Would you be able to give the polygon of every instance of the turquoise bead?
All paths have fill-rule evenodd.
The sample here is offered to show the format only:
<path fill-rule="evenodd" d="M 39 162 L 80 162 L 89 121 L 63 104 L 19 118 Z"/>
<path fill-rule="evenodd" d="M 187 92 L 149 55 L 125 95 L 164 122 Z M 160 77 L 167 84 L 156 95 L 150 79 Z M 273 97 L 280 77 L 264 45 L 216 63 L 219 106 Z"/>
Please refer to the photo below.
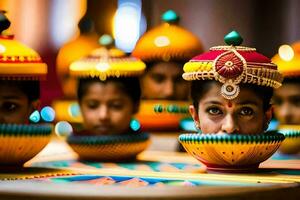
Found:
<path fill-rule="evenodd" d="M 225 44 L 226 43 L 228 45 L 238 46 L 242 44 L 243 40 L 243 39 L 237 31 L 233 31 L 229 33 L 224 37 Z"/>
<path fill-rule="evenodd" d="M 106 34 L 105 34 L 101 36 L 99 40 L 99 43 L 103 46 L 108 46 L 112 44 L 113 43 L 113 39 L 110 35 Z"/>
<path fill-rule="evenodd" d="M 36 110 L 29 116 L 29 120 L 34 123 L 38 123 L 40 120 L 40 115 L 38 111 Z"/>
<path fill-rule="evenodd" d="M 179 21 L 179 17 L 176 12 L 172 10 L 169 10 L 165 12 L 162 16 L 163 17 L 161 17 L 164 22 L 173 23 L 175 23 Z"/>

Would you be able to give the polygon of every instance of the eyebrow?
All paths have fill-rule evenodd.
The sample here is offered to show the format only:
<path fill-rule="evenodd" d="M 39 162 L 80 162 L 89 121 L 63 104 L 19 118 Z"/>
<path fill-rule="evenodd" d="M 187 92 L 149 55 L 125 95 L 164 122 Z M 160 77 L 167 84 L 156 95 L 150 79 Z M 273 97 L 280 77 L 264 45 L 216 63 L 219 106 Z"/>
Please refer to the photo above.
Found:
<path fill-rule="evenodd" d="M 20 99 L 20 97 L 15 95 L 9 95 L 5 96 L 2 96 L 2 98 L 6 100 L 10 100 L 15 99 L 16 100 Z"/>
<path fill-rule="evenodd" d="M 236 104 L 243 105 L 253 105 L 257 106 L 260 104 L 258 102 L 250 100 L 243 100 L 245 101 L 241 101 Z"/>
<path fill-rule="evenodd" d="M 204 102 L 204 105 L 210 104 L 219 105 L 224 105 L 222 103 L 218 101 L 213 100 L 211 101 Z"/>
<path fill-rule="evenodd" d="M 257 106 L 259 105 L 258 102 L 250 100 L 246 100 L 242 101 L 236 103 L 239 105 L 253 105 Z M 210 104 L 217 105 L 222 105 L 220 106 L 224 105 L 222 103 L 218 101 L 213 100 L 211 101 L 204 102 L 204 105 Z"/>

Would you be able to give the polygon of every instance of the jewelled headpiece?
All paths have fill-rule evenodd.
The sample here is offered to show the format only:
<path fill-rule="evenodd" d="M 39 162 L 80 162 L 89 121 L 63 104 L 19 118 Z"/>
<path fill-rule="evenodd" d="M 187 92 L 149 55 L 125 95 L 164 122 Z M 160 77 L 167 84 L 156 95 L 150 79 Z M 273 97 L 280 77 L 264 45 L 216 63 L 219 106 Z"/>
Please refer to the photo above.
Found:
<path fill-rule="evenodd" d="M 128 56 L 121 50 L 113 47 L 111 47 L 112 42 L 112 38 L 108 35 L 104 35 L 100 38 L 100 42 L 103 47 L 94 50 L 87 56 L 74 62 L 70 66 L 69 70 L 71 76 L 82 77 L 99 77 L 100 80 L 106 80 L 107 77 L 134 76 L 142 74 L 146 67 L 144 63 L 140 60 L 134 57 Z"/>
<path fill-rule="evenodd" d="M 201 43 L 197 37 L 193 34 L 185 29 L 177 25 L 179 17 L 173 10 L 169 10 L 162 15 L 163 24 L 160 25 L 147 32 L 141 37 L 137 43 L 132 55 L 139 58 L 145 62 L 167 61 L 181 61 L 185 62 L 194 56 L 204 51 Z"/>
<path fill-rule="evenodd" d="M 9 28 L 10 24 L 9 20 L 4 16 L 5 11 L 0 11 L 0 71 L 0 79 L 19 80 L 37 80 L 45 78 L 47 71 L 47 66 L 42 60 L 38 53 L 32 49 L 15 40 L 13 35 L 6 35 L 2 32 Z"/>
<path fill-rule="evenodd" d="M 188 81 L 199 80 L 215 80 L 222 83 L 221 93 L 224 98 L 229 99 L 233 99 L 237 97 L 240 91 L 239 86 L 240 83 L 248 83 L 263 86 L 277 88 L 281 86 L 282 76 L 278 71 L 276 65 L 272 63 L 270 59 L 257 52 L 255 48 L 251 48 L 242 46 L 239 46 L 243 40 L 239 34 L 234 30 L 224 37 L 227 46 L 218 46 L 210 48 L 210 51 L 192 58 L 191 60 L 184 65 L 184 71 L 183 78 Z"/>
<path fill-rule="evenodd" d="M 290 46 L 291 45 L 283 45 L 279 47 L 278 54 L 275 55 L 272 59 L 273 62 L 278 66 L 278 70 L 282 73 L 284 77 L 292 78 L 296 78 L 300 77 L 300 41 L 294 43 Z"/>

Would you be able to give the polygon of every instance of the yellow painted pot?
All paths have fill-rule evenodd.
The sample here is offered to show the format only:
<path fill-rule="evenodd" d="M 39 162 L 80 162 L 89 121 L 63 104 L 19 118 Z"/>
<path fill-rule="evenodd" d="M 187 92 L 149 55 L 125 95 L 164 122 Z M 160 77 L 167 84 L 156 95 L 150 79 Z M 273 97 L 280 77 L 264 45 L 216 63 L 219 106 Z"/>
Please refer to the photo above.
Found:
<path fill-rule="evenodd" d="M 242 135 L 236 134 L 232 135 L 204 134 L 183 134 L 179 136 L 179 140 L 189 154 L 196 158 L 198 160 L 206 165 L 208 170 L 227 172 L 234 172 L 254 170 L 258 168 L 259 164 L 269 158 L 277 150 L 284 139 L 284 135 L 276 132 L 263 134 L 259 135 Z"/>
<path fill-rule="evenodd" d="M 48 143 L 50 141 L 52 128 L 50 125 L 27 125 L 5 124 L 0 124 L 0 166 L 20 166 L 32 158 L 40 152 Z"/>
<path fill-rule="evenodd" d="M 296 154 L 300 152 L 300 126 L 298 125 L 280 125 L 278 131 L 284 135 L 286 139 L 284 140 L 279 149 L 280 152 L 286 154 Z"/>
<path fill-rule="evenodd" d="M 116 135 L 94 136 L 84 136 L 72 135 L 68 137 L 67 141 L 73 150 L 78 154 L 79 158 L 83 160 L 104 161 L 122 161 L 135 158 L 136 156 L 147 148 L 150 142 L 149 135 L 146 133 L 137 133 L 135 134 Z"/>

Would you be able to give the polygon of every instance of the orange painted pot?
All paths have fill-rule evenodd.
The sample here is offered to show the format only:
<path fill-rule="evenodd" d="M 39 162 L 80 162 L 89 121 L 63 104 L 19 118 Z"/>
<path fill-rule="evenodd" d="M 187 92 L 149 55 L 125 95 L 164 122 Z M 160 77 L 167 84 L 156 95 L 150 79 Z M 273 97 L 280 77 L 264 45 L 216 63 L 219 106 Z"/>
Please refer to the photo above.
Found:
<path fill-rule="evenodd" d="M 140 106 L 139 113 L 135 116 L 140 123 L 142 130 L 151 131 L 174 131 L 179 130 L 180 121 L 190 116 L 188 113 L 189 102 L 185 101 L 178 101 L 156 100 L 142 100 Z M 153 109 L 158 105 L 163 108 L 161 112 L 157 112 Z M 177 107 L 177 112 L 176 110 Z"/>

